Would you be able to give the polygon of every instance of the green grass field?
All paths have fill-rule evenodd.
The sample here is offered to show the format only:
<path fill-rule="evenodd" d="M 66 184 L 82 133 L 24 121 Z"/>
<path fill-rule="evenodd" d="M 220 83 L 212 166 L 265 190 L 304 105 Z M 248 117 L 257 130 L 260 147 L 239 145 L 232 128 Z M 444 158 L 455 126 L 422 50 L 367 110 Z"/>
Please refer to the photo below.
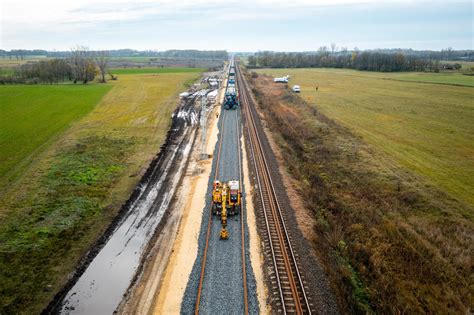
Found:
<path fill-rule="evenodd" d="M 75 121 L 90 112 L 104 95 L 112 87 L 108 85 L 81 85 L 77 86 L 67 85 L 44 85 L 34 86 L 16 85 L 14 86 L 0 86 L 0 97 L 2 101 L 0 105 L 0 188 L 13 180 L 15 176 L 21 173 L 42 148 Z"/>
<path fill-rule="evenodd" d="M 15 73 L 15 69 L 12 67 L 0 67 L 0 77 L 5 77 L 13 75 Z"/>
<path fill-rule="evenodd" d="M 445 63 L 449 64 L 453 64 L 458 63 L 462 65 L 462 68 L 465 68 L 474 67 L 474 61 L 449 61 L 443 60 L 439 62 L 443 64 Z"/>
<path fill-rule="evenodd" d="M 313 104 L 329 117 L 349 128 L 389 156 L 397 163 L 413 171 L 438 187 L 464 202 L 474 205 L 474 128 L 474 90 L 471 86 L 473 77 L 461 78 L 466 86 L 457 86 L 446 84 L 433 84 L 399 81 L 395 80 L 422 80 L 426 82 L 435 78 L 446 83 L 459 84 L 458 76 L 431 75 L 407 73 L 388 74 L 382 73 L 372 73 L 347 70 L 319 69 L 261 69 L 259 73 L 266 73 L 274 76 L 291 75 L 291 85 L 296 84 L 300 85 L 302 90 L 301 97 Z"/>
<path fill-rule="evenodd" d="M 65 283 L 80 259 L 107 227 L 122 205 L 129 197 L 147 166 L 159 150 L 171 122 L 171 115 L 176 106 L 179 93 L 186 89 L 185 84 L 200 77 L 200 73 L 178 70 L 174 73 L 150 74 L 124 74 L 116 81 L 110 81 L 105 85 L 10 86 L 0 87 L 2 104 L 8 111 L 8 116 L 0 115 L 2 133 L 8 135 L 8 142 L 1 142 L 2 158 L 33 145 L 26 142 L 31 137 L 42 150 L 34 150 L 27 157 L 32 161 L 28 168 L 21 168 L 22 172 L 15 181 L 9 181 L 0 203 L 0 314 L 38 314 Z M 22 158 L 8 162 L 15 168 L 22 163 Z M 81 100 L 90 100 L 81 106 Z"/>
<path fill-rule="evenodd" d="M 197 68 L 175 67 L 164 67 L 162 68 L 123 68 L 111 69 L 112 73 L 117 75 L 126 74 L 152 74 L 173 73 L 200 73 L 206 70 L 203 68 Z"/>
<path fill-rule="evenodd" d="M 371 78 L 376 79 L 403 81 L 407 81 L 417 83 L 431 83 L 453 85 L 467 86 L 474 87 L 474 76 L 468 76 L 458 72 L 427 73 L 421 72 L 398 72 L 388 73 L 376 72 L 360 71 L 348 69 L 336 69 L 321 68 L 317 69 L 297 69 L 302 71 L 315 71 L 320 74 L 327 73 L 331 75 L 335 75 L 339 74 L 345 77 L 357 77 L 369 79 Z M 277 71 L 274 73 L 283 74 L 289 73 L 294 70 L 288 69 L 290 71 L 272 69 L 263 69 L 258 71 L 261 73 L 273 73 L 272 71 Z M 292 84 L 298 84 L 293 81 Z"/>
<path fill-rule="evenodd" d="M 157 59 L 158 57 L 157 58 L 151 57 L 135 56 L 132 56 L 128 57 L 108 57 L 109 60 L 114 61 L 122 61 L 141 62 L 147 62 L 151 60 L 149 59 Z"/>
<path fill-rule="evenodd" d="M 409 81 L 423 83 L 432 83 L 454 85 L 467 86 L 474 87 L 474 76 L 469 76 L 458 73 L 406 73 L 408 74 L 400 73 L 395 74 L 391 74 L 386 76 L 387 79 L 390 79 L 404 81 Z"/>

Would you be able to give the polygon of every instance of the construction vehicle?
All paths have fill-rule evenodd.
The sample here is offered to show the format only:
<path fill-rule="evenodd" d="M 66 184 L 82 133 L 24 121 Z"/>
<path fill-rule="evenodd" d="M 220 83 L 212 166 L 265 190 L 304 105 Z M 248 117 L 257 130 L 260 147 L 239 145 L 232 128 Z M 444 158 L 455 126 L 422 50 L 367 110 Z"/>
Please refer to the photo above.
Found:
<path fill-rule="evenodd" d="M 219 181 L 215 181 L 213 186 L 212 199 L 212 211 L 214 215 L 220 216 L 221 224 L 222 226 L 220 234 L 220 238 L 225 240 L 229 237 L 227 229 L 227 217 L 230 215 L 237 215 L 241 209 L 241 192 L 239 182 L 240 181 L 232 180 L 227 183 L 222 183 Z"/>
<path fill-rule="evenodd" d="M 237 215 L 239 212 L 241 204 L 241 193 L 239 183 L 239 181 L 234 180 L 230 180 L 228 184 L 228 198 L 226 206 L 227 206 L 229 214 L 232 215 Z"/>
<path fill-rule="evenodd" d="M 222 189 L 222 198 L 221 223 L 222 227 L 220 233 L 220 239 L 225 240 L 227 240 L 229 236 L 228 234 L 227 227 L 227 204 L 228 186 L 225 184 L 223 184 Z"/>
<path fill-rule="evenodd" d="M 215 181 L 213 186 L 212 199 L 212 210 L 214 215 L 220 215 L 220 214 L 222 210 L 222 185 L 219 181 Z"/>

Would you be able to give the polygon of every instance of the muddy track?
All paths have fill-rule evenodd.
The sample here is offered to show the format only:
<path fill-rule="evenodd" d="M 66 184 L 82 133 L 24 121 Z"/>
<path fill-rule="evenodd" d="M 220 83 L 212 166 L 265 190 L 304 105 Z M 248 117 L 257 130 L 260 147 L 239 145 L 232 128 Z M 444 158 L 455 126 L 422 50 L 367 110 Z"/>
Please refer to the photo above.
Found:
<path fill-rule="evenodd" d="M 172 116 L 172 123 L 164 143 L 160 148 L 159 152 L 150 164 L 145 173 L 127 201 L 121 208 L 117 215 L 103 234 L 80 261 L 75 271 L 67 283 L 56 295 L 47 307 L 43 310 L 42 314 L 54 314 L 73 311 L 76 307 L 64 308 L 65 299 L 81 278 L 94 260 L 116 233 L 133 213 L 138 204 L 145 202 L 151 190 L 165 190 L 170 181 L 176 181 L 175 174 L 179 167 L 176 162 L 183 158 L 183 150 L 194 143 L 199 114 L 194 106 L 194 99 L 190 99 L 178 106 Z M 159 231 L 166 219 L 173 196 L 162 192 L 153 194 L 155 197 L 144 216 L 131 220 L 134 226 L 147 225 L 163 198 L 169 199 L 165 210 L 151 235 L 148 235 L 147 243 Z M 142 255 L 146 255 L 149 246 L 144 243 Z M 136 274 L 129 280 L 133 282 L 136 277 Z M 135 271 L 140 271 L 140 264 Z"/>

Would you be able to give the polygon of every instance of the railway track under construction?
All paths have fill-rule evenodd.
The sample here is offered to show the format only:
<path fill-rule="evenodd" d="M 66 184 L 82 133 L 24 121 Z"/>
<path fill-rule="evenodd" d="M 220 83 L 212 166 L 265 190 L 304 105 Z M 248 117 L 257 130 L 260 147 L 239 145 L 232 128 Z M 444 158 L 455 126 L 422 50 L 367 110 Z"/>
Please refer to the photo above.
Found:
<path fill-rule="evenodd" d="M 278 200 L 278 196 L 273 183 L 270 169 L 262 142 L 259 130 L 256 123 L 257 113 L 250 94 L 250 90 L 239 67 L 236 67 L 238 87 L 242 112 L 245 122 L 244 129 L 250 145 L 249 149 L 255 172 L 258 196 L 264 222 L 266 233 L 263 237 L 265 242 L 265 250 L 271 254 L 272 268 L 274 272 L 271 277 L 272 287 L 272 294 L 278 294 L 280 302 L 276 305 L 283 314 L 311 314 L 312 312 L 302 277 L 299 270 L 296 257 L 292 247 L 290 236 L 287 229 L 282 208 Z"/>
<path fill-rule="evenodd" d="M 244 313 L 249 314 L 248 290 L 247 285 L 247 272 L 245 240 L 245 198 L 242 198 L 241 210 L 239 214 L 240 220 L 241 254 L 242 269 L 243 297 Z M 209 250 L 210 238 L 212 234 L 213 225 L 219 225 L 220 229 L 220 223 L 218 224 L 216 220 L 213 220 L 213 215 L 210 213 L 208 222 L 202 262 L 197 294 L 194 311 L 196 315 L 199 314 L 201 299 L 203 292 L 203 285 L 206 274 L 207 255 Z M 227 136 L 224 123 L 226 121 L 225 116 L 228 111 L 226 110 L 222 110 L 221 119 L 221 124 L 220 128 L 221 132 L 217 148 L 216 160 L 216 167 L 213 182 L 219 179 L 220 173 L 220 164 L 222 144 L 225 140 Z M 238 158 L 238 177 L 239 183 L 243 183 L 241 148 L 241 119 L 236 119 L 235 121 L 238 132 L 233 135 L 229 135 L 229 137 L 237 137 L 237 145 L 235 154 Z M 238 113 L 237 117 L 240 117 L 240 109 L 237 109 Z M 212 211 L 212 204 L 208 211 Z M 222 242 L 226 242 L 224 239 Z"/>

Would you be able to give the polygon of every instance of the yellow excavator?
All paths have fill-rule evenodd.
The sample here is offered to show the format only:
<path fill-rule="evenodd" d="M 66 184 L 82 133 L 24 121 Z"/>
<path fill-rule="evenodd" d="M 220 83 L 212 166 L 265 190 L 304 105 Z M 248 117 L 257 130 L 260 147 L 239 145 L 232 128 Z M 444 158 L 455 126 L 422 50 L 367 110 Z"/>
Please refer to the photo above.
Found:
<path fill-rule="evenodd" d="M 218 180 L 214 182 L 212 196 L 212 210 L 214 215 L 220 215 L 220 213 L 222 209 L 222 184 Z"/>
<path fill-rule="evenodd" d="M 241 192 L 239 182 L 240 181 L 232 180 L 227 183 L 222 183 L 218 180 L 214 182 L 212 196 L 212 210 L 214 215 L 220 216 L 222 228 L 221 227 L 220 238 L 224 240 L 229 239 L 229 234 L 227 230 L 227 219 L 228 215 L 232 216 L 238 214 L 241 209 Z"/>
<path fill-rule="evenodd" d="M 229 236 L 227 229 L 227 201 L 228 189 L 227 184 L 224 183 L 222 189 L 222 193 L 221 222 L 222 227 L 220 233 L 220 239 L 225 240 L 227 240 Z"/>
<path fill-rule="evenodd" d="M 222 227 L 220 233 L 220 239 L 227 240 L 229 236 L 227 229 L 227 208 L 228 188 L 227 184 L 219 182 L 218 180 L 213 183 L 212 202 L 212 210 L 214 215 L 220 216 L 221 222 Z"/>

